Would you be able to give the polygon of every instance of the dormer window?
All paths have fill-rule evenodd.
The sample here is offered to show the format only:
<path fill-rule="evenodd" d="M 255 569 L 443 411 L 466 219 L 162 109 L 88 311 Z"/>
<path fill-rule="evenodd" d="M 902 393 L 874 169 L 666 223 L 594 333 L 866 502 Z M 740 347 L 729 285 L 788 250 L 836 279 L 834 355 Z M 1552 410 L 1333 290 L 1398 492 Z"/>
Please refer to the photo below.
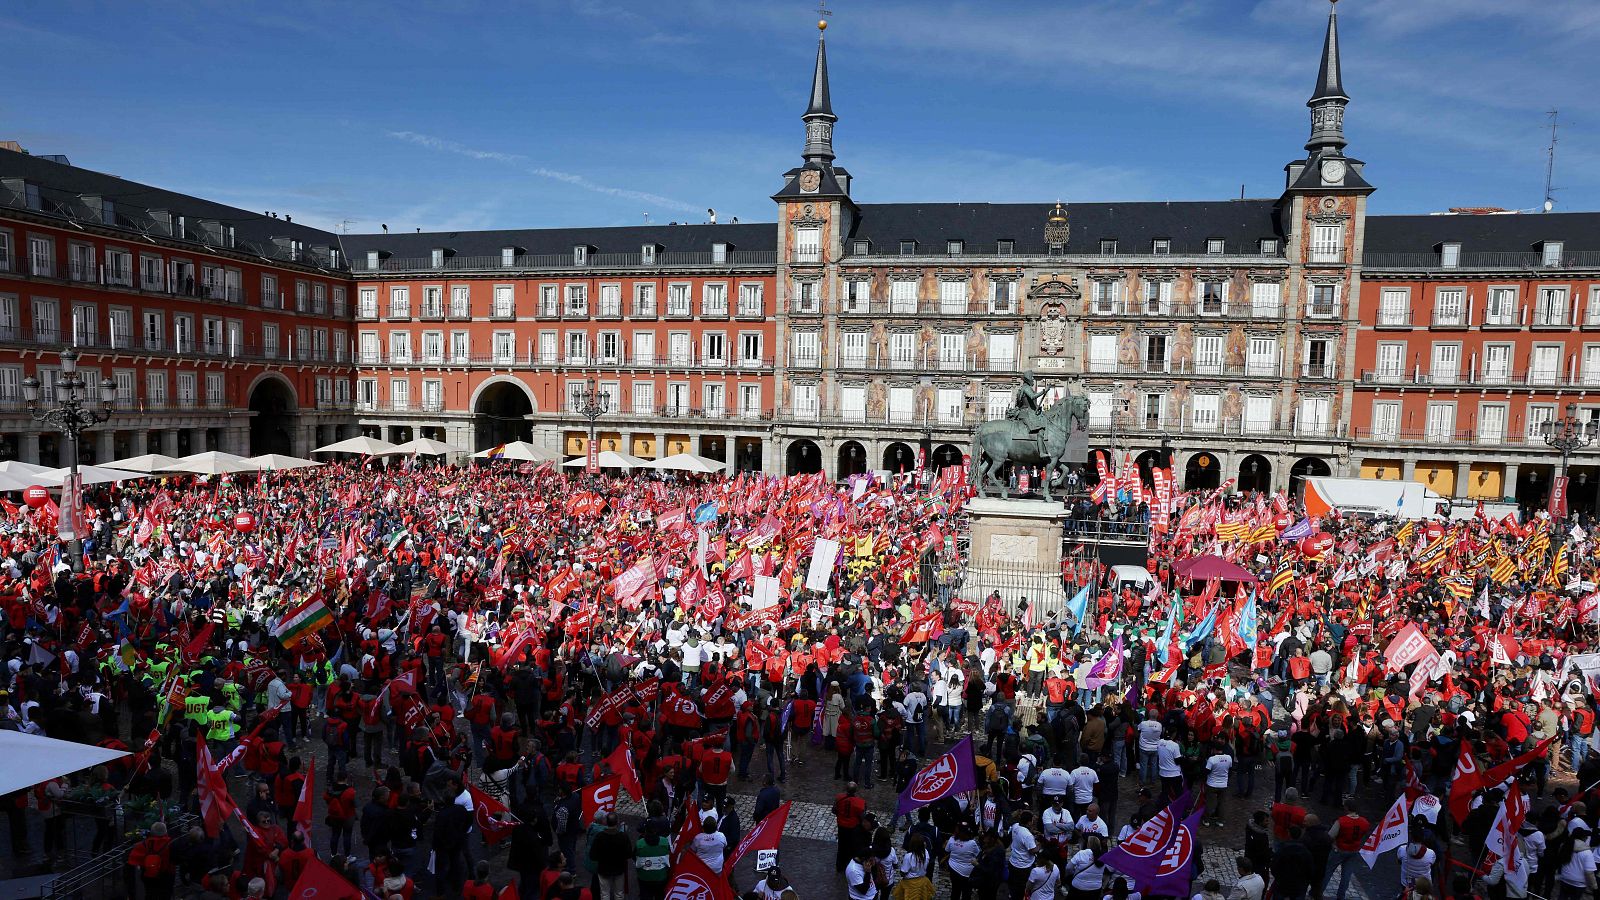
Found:
<path fill-rule="evenodd" d="M 516 247 L 503 247 L 501 251 L 501 266 L 508 268 L 513 267 L 515 263 L 516 251 Z"/>
<path fill-rule="evenodd" d="M 573 249 L 573 264 L 576 266 L 584 266 L 588 264 L 589 254 L 590 248 L 585 245 L 575 245 Z"/>
<path fill-rule="evenodd" d="M 236 233 L 235 226 L 228 224 L 221 225 L 221 239 L 223 247 L 232 248 L 236 247 Z M 112 201 L 105 201 L 108 205 Z"/>
<path fill-rule="evenodd" d="M 1278 241 L 1275 239 L 1262 239 L 1260 242 L 1260 254 L 1263 256 L 1275 256 L 1278 252 Z"/>
<path fill-rule="evenodd" d="M 997 242 L 997 255 L 1004 256 L 1014 255 L 1015 241 L 1010 239 L 1002 239 Z"/>
<path fill-rule="evenodd" d="M 645 244 L 641 246 L 641 264 L 646 265 L 654 265 L 657 260 L 657 245 L 653 244 Z"/>
<path fill-rule="evenodd" d="M 375 271 L 379 270 L 380 264 L 380 253 L 376 250 L 370 250 L 366 252 L 366 261 L 365 268 L 370 271 Z"/>
<path fill-rule="evenodd" d="M 1461 244 L 1452 242 L 1440 244 L 1440 268 L 1457 268 L 1460 264 L 1460 258 Z"/>
<path fill-rule="evenodd" d="M 1102 238 L 1099 243 L 1100 249 L 1100 254 L 1108 256 L 1115 255 L 1117 251 L 1117 241 L 1114 239 L 1106 239 Z"/>
<path fill-rule="evenodd" d="M 1563 242 L 1557 241 L 1544 241 L 1541 245 L 1541 265 L 1547 267 L 1561 266 L 1564 246 Z"/>
<path fill-rule="evenodd" d="M 101 223 L 108 225 L 116 225 L 115 210 L 115 204 L 113 200 L 107 199 L 101 199 Z"/>
<path fill-rule="evenodd" d="M 1164 238 L 1158 238 L 1153 240 L 1152 245 L 1152 255 L 1170 255 L 1171 249 L 1171 244 L 1170 239 Z"/>
<path fill-rule="evenodd" d="M 329 248 L 327 254 L 330 268 L 339 268 L 342 263 L 342 252 L 337 248 Z"/>
<path fill-rule="evenodd" d="M 857 240 L 853 242 L 852 251 L 852 255 L 863 256 L 870 254 L 870 242 L 866 240 Z"/>
<path fill-rule="evenodd" d="M 436 269 L 443 268 L 444 262 L 445 252 L 443 248 L 433 248 L 430 252 L 430 267 Z"/>
<path fill-rule="evenodd" d="M 899 243 L 899 253 L 903 256 L 911 256 L 916 254 L 916 242 L 913 240 L 901 240 Z"/>
<path fill-rule="evenodd" d="M 289 242 L 289 255 L 291 261 L 300 261 L 303 256 L 303 242 L 297 239 L 291 239 Z"/>
<path fill-rule="evenodd" d="M 1207 240 L 1206 251 L 1208 255 L 1222 255 L 1225 251 L 1225 240 L 1218 238 L 1212 238 Z"/>
<path fill-rule="evenodd" d="M 946 254 L 952 256 L 961 256 L 964 248 L 964 242 L 960 240 L 948 240 Z"/>
<path fill-rule="evenodd" d="M 729 245 L 724 242 L 715 242 L 712 246 L 712 262 L 715 264 L 725 264 L 728 260 L 728 255 Z"/>

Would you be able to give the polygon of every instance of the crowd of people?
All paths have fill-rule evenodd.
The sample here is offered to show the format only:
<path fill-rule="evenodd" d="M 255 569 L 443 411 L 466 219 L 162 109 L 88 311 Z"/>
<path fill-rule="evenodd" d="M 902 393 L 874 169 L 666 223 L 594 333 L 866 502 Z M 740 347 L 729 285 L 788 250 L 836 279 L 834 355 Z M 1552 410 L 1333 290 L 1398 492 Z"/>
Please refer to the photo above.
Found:
<path fill-rule="evenodd" d="M 130 754 L 4 797 L 14 873 L 64 866 L 68 820 L 94 810 L 93 852 L 131 845 L 122 874 L 131 892 L 144 897 L 284 897 L 300 883 L 375 895 L 660 900 L 682 871 L 709 872 L 719 888 L 764 900 L 835 896 L 1015 900 L 1347 896 L 1355 880 L 1387 894 L 1579 898 L 1594 887 L 1596 857 L 1588 848 L 1600 771 L 1592 683 L 1597 595 L 1588 521 L 1545 516 L 1432 522 L 1338 516 L 1307 520 L 1291 498 L 1209 490 L 1145 497 L 1098 490 L 1073 516 L 1151 532 L 1148 574 L 1131 580 L 1094 561 L 1083 530 L 1068 535 L 1060 602 L 995 595 L 961 582 L 966 484 L 960 473 L 828 483 L 821 476 L 603 477 L 528 465 L 462 467 L 344 463 L 293 472 L 96 486 L 85 503 L 89 536 L 77 561 L 57 541 L 55 504 L 0 505 L 0 584 L 7 672 L 0 727 Z M 739 875 L 782 835 L 790 775 L 809 761 L 808 779 L 834 778 L 838 885 L 791 884 L 779 865 Z M 976 789 L 896 806 L 893 798 L 970 735 Z M 1127 854 L 1190 815 L 1199 818 L 1180 878 L 1149 879 Z M 1398 797 L 1408 816 L 1391 875 L 1375 882 L 1361 853 Z M 1225 871 L 1208 870 L 1201 843 L 1237 849 Z M 736 799 L 754 794 L 754 816 L 743 818 Z"/>

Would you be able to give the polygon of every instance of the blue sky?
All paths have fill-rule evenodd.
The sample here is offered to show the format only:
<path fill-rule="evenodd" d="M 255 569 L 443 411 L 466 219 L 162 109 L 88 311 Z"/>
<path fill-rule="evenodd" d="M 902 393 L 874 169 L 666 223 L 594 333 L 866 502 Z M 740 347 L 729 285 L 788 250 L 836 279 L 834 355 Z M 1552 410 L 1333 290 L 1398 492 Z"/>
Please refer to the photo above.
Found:
<path fill-rule="evenodd" d="M 356 231 L 624 224 L 731 216 L 768 222 L 780 173 L 799 161 L 802 112 L 815 48 L 815 0 L 608 0 L 275 2 L 14 0 L 0 8 L 0 50 L 15 78 L 0 105 L 0 135 L 39 153 L 65 153 L 77 164 L 330 228 Z M 1278 194 L 1283 164 L 1300 152 L 1309 128 L 1306 109 L 1328 5 L 1320 0 L 834 0 L 828 39 L 839 163 L 853 171 L 858 201 L 952 200 L 1022 202 L 1200 199 Z M 1564 124 L 1556 174 L 1558 210 L 1600 209 L 1600 75 L 1591 51 L 1600 34 L 1600 4 L 1590 0 L 1344 0 L 1339 4 L 1351 155 L 1366 161 L 1375 212 L 1428 212 L 1460 205 L 1537 206 L 1542 198 L 1548 108 L 1559 107 Z"/>

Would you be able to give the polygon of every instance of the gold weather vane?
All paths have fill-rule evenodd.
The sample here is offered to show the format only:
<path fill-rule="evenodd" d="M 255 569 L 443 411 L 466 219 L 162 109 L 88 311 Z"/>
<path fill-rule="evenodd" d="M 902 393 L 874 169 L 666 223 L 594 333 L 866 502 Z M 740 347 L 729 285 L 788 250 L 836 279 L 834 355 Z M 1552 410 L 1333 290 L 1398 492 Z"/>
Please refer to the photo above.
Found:
<path fill-rule="evenodd" d="M 827 26 L 827 18 L 832 16 L 832 11 L 826 8 L 826 4 L 827 0 L 818 0 L 819 4 L 817 11 L 820 17 L 817 24 L 819 31 L 825 31 Z"/>

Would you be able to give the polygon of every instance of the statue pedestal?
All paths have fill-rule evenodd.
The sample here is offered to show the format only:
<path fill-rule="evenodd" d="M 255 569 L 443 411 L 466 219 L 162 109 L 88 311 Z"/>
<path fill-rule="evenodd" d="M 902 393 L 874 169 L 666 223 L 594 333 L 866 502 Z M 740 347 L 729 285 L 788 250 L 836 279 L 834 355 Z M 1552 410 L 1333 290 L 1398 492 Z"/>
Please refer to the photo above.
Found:
<path fill-rule="evenodd" d="M 964 505 L 970 521 L 969 559 L 961 593 L 964 598 L 981 601 L 998 590 L 1008 611 L 1015 611 L 1019 599 L 1026 597 L 1035 610 L 1035 621 L 1042 621 L 1046 612 L 1062 609 L 1066 600 L 1061 577 L 1062 523 L 1067 514 L 1063 503 L 974 497 Z"/>

